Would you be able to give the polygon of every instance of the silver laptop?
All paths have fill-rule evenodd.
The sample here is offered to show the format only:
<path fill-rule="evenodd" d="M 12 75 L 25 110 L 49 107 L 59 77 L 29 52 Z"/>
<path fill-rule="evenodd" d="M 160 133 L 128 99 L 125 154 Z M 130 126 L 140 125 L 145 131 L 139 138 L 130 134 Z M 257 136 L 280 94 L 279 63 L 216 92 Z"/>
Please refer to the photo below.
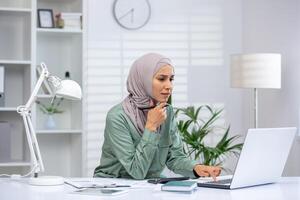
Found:
<path fill-rule="evenodd" d="M 232 178 L 228 179 L 221 179 L 216 182 L 210 180 L 206 182 L 204 181 L 198 182 L 198 187 L 207 187 L 227 189 L 233 189 L 252 186 L 265 184 L 277 182 L 281 176 L 291 147 L 297 130 L 295 127 L 290 127 L 286 128 L 269 128 L 249 129 L 245 139 L 243 147 Z"/>

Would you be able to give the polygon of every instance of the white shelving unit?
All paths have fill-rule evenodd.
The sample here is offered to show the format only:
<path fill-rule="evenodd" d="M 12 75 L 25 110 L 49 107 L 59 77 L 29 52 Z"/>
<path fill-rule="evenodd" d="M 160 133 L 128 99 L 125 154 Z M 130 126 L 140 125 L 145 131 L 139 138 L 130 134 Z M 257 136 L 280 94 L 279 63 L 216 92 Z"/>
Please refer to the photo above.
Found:
<path fill-rule="evenodd" d="M 64 130 L 63 129 L 59 130 L 37 130 L 36 133 L 41 135 L 44 134 L 81 134 L 82 132 L 82 130 L 75 130 L 77 129 L 71 130 L 72 129 L 68 130 Z"/>
<path fill-rule="evenodd" d="M 39 34 L 51 33 L 64 34 L 62 33 L 69 34 L 82 34 L 82 30 L 67 30 L 55 28 L 51 29 L 45 28 L 38 28 L 37 30 Z"/>
<path fill-rule="evenodd" d="M 0 163 L 0 167 L 17 167 L 26 166 L 30 166 L 30 162 L 10 162 L 8 163 Z"/>
<path fill-rule="evenodd" d="M 9 131 L 0 130 L 0 149 L 2 147 L 0 155 L 5 157 L 0 158 L 0 174 L 6 173 L 24 173 L 28 171 L 30 164 L 30 159 L 27 152 L 28 152 L 27 144 L 24 135 L 24 131 L 22 119 L 16 111 L 16 107 L 22 104 L 29 97 L 31 90 L 31 74 L 32 58 L 31 52 L 33 44 L 32 41 L 32 5 L 30 0 L 0 0 L 0 7 L 0 66 L 4 66 L 5 70 L 4 89 L 4 96 L 5 102 L 4 106 L 0 107 L 0 121 L 3 123 L 9 123 Z"/>
<path fill-rule="evenodd" d="M 0 11 L 16 12 L 26 12 L 30 13 L 31 11 L 31 9 L 23 8 L 16 8 L 4 7 L 0 7 Z"/>
<path fill-rule="evenodd" d="M 16 111 L 17 106 L 25 104 L 29 97 L 35 85 L 37 79 L 36 68 L 41 62 L 45 62 L 50 73 L 64 79 L 67 71 L 70 73 L 70 78 L 76 81 L 82 86 L 83 50 L 83 30 L 49 29 L 37 27 L 37 9 L 52 9 L 54 15 L 60 12 L 79 13 L 83 13 L 83 0 L 0 0 L 0 66 L 5 66 L 5 106 L 0 108 L 0 121 L 4 121 L 10 124 L 11 129 L 9 154 L 11 159 L 6 162 L 1 161 L 0 156 L 0 174 L 5 173 L 19 173 L 23 174 L 28 171 L 30 164 L 30 159 L 26 137 L 22 119 Z M 44 127 L 48 116 L 42 112 L 37 105 L 33 107 L 32 114 L 32 119 L 35 127 L 40 148 L 46 171 L 42 174 L 51 175 L 58 175 L 68 177 L 78 177 L 82 176 L 83 160 L 82 156 L 83 136 L 82 132 L 83 108 L 83 102 L 74 102 L 64 99 L 59 108 L 63 113 L 53 115 L 56 122 L 56 128 L 52 130 L 48 130 Z M 52 96 L 44 93 L 41 90 L 37 100 L 46 105 L 50 103 Z"/>

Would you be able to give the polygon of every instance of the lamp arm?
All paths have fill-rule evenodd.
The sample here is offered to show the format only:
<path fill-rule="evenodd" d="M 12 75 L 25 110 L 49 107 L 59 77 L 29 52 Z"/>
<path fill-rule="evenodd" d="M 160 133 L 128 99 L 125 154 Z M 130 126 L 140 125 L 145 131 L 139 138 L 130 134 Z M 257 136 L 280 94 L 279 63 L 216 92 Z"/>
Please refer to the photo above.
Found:
<path fill-rule="evenodd" d="M 38 80 L 32 93 L 31 94 L 31 95 L 24 108 L 26 109 L 30 109 L 32 105 L 35 101 L 39 90 L 42 85 L 44 80 L 49 77 L 49 72 L 45 64 L 43 63 L 41 63 L 41 65 L 42 71 Z"/>
<path fill-rule="evenodd" d="M 44 166 L 41 155 L 40 150 L 36 137 L 36 133 L 33 126 L 29 112 L 25 112 L 21 113 L 23 120 L 29 148 L 31 156 L 32 162 L 33 170 L 36 176 L 38 172 L 43 172 L 44 170 Z"/>
<path fill-rule="evenodd" d="M 38 172 L 42 171 L 43 172 L 44 171 L 44 167 L 39 147 L 36 137 L 36 133 L 33 126 L 31 118 L 31 108 L 37 97 L 38 92 L 44 80 L 48 77 L 49 77 L 49 72 L 45 64 L 41 62 L 41 65 L 42 71 L 33 91 L 29 99 L 26 104 L 27 105 L 22 105 L 17 108 L 17 112 L 21 115 L 24 123 L 26 135 L 30 152 L 32 165 L 33 166 L 33 170 L 36 176 Z"/>

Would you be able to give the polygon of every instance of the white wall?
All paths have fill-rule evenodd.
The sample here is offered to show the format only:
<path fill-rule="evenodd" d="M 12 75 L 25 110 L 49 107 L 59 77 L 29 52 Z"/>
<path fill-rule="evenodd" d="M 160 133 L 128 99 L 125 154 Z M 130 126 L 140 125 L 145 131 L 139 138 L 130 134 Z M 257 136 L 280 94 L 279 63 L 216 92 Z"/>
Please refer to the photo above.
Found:
<path fill-rule="evenodd" d="M 223 6 L 223 52 L 224 64 L 221 66 L 199 67 L 193 67 L 189 68 L 188 79 L 188 94 L 190 102 L 195 102 L 224 103 L 226 108 L 226 119 L 231 125 L 233 133 L 242 134 L 246 132 L 247 128 L 251 127 L 253 112 L 251 109 L 252 101 L 252 94 L 251 90 L 243 89 L 231 89 L 229 83 L 229 55 L 234 53 L 271 52 L 282 53 L 282 89 L 278 90 L 259 90 L 259 127 L 266 127 L 293 126 L 299 126 L 299 105 L 300 95 L 298 91 L 300 87 L 299 74 L 300 70 L 298 66 L 300 62 L 298 55 L 300 51 L 300 27 L 299 0 L 233 0 L 229 1 L 219 0 L 215 0 L 214 2 Z M 112 16 L 111 7 L 114 0 L 89 0 L 89 6 L 88 35 L 89 41 L 103 41 L 103 37 L 109 35 L 117 35 L 126 32 L 116 24 Z M 189 5 L 184 0 L 170 1 L 166 1 L 150 0 L 153 12 L 153 17 L 148 25 L 152 26 L 153 19 L 157 24 L 158 20 L 175 12 L 181 13 L 180 9 L 187 10 Z M 300 140 L 296 139 L 284 173 L 286 175 L 300 175 L 299 165 L 300 161 L 298 154 L 300 151 Z M 200 0 L 202 1 L 194 1 L 192 7 L 203 7 L 207 3 L 212 1 Z M 96 152 L 95 156 L 101 155 Z"/>
<path fill-rule="evenodd" d="M 225 105 L 226 115 L 225 113 L 226 122 L 231 124 L 232 133 L 237 134 L 244 134 L 250 123 L 249 120 L 248 107 L 244 106 L 249 91 L 236 89 L 231 89 L 229 83 L 229 55 L 235 53 L 241 52 L 242 48 L 242 9 L 241 0 L 195 0 L 191 1 L 181 0 L 149 0 L 152 7 L 152 16 L 148 24 L 142 29 L 135 31 L 129 31 L 122 28 L 113 20 L 112 9 L 113 0 L 89 0 L 88 5 L 89 12 L 88 21 L 88 70 L 97 67 L 106 67 L 105 63 L 109 64 L 116 63 L 118 65 L 127 67 L 128 63 L 123 61 L 122 57 L 124 53 L 130 53 L 130 50 L 124 52 L 121 45 L 118 56 L 110 55 L 113 60 L 108 63 L 108 59 L 101 54 L 105 45 L 109 42 L 116 42 L 111 44 L 121 44 L 127 41 L 123 39 L 138 33 L 151 32 L 153 29 L 163 25 L 162 30 L 156 30 L 156 32 L 166 29 L 165 25 L 169 20 L 172 25 L 177 23 L 181 26 L 190 24 L 185 24 L 187 19 L 202 12 L 209 12 L 209 9 L 219 7 L 222 25 L 222 62 L 218 65 L 197 66 L 192 64 L 188 67 L 188 101 L 191 103 L 204 103 L 221 104 Z M 86 145 L 89 150 L 87 157 L 89 160 L 87 162 L 89 174 L 95 165 L 95 159 L 98 161 L 100 157 L 101 137 L 103 133 L 103 118 L 105 117 L 104 108 L 99 109 L 103 113 L 94 113 L 98 111 L 92 108 L 92 102 L 89 105 L 91 112 L 88 116 L 88 121 L 91 125 L 86 127 L 90 130 L 87 137 L 92 140 Z M 177 63 L 177 57 L 171 54 L 179 50 L 175 48 L 168 51 L 175 64 Z M 104 90 L 105 85 L 97 85 L 98 95 Z M 90 90 L 88 85 L 88 93 L 87 102 L 92 99 L 92 95 L 89 95 Z M 100 49 L 97 53 L 97 57 L 89 52 L 94 52 L 95 48 Z M 122 98 L 116 96 L 119 102 Z M 193 63 L 193 58 L 188 62 Z M 111 106 L 106 105 L 106 110 Z M 181 20 L 179 16 L 184 16 Z M 111 46 L 111 50 L 116 47 Z M 232 166 L 234 163 L 228 163 Z M 187 42 L 187 46 L 191 45 Z M 162 48 L 158 46 L 156 49 Z M 131 59 L 135 58 L 131 55 Z M 153 49 L 148 50 L 153 52 Z M 161 43 L 165 42 L 160 40 Z M 110 103 L 116 104 L 111 101 Z"/>
<path fill-rule="evenodd" d="M 279 90 L 259 90 L 259 127 L 299 126 L 300 81 L 299 77 L 300 71 L 299 65 L 300 61 L 299 55 L 300 51 L 300 0 L 248 0 L 243 2 L 243 53 L 264 52 L 282 53 L 282 88 Z M 283 175 L 300 175 L 300 170 L 299 166 L 300 162 L 300 141 L 298 136 L 295 141 Z"/>

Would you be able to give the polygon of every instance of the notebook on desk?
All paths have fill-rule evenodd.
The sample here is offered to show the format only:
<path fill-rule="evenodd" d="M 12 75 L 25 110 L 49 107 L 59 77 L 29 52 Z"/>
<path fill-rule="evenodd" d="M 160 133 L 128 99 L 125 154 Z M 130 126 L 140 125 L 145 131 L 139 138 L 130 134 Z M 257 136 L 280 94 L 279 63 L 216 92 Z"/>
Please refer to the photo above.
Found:
<path fill-rule="evenodd" d="M 226 189 L 233 189 L 252 186 L 265 184 L 277 182 L 281 176 L 291 147 L 296 133 L 296 127 L 292 127 L 290 128 L 277 128 L 249 129 L 245 139 L 243 147 L 232 178 L 228 177 L 220 177 L 217 182 L 210 180 L 199 180 L 197 185 L 200 187 L 208 187 Z"/>

